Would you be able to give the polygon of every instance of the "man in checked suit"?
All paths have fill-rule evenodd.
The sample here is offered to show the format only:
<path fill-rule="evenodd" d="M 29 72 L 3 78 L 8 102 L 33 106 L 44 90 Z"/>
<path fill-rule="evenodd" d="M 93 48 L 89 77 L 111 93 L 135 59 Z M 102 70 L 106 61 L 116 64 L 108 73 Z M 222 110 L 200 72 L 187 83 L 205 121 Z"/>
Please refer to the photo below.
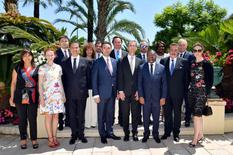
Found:
<path fill-rule="evenodd" d="M 165 132 L 161 139 L 167 139 L 170 135 L 173 131 L 173 135 L 174 141 L 178 142 L 179 141 L 179 137 L 181 122 L 181 108 L 184 96 L 188 88 L 188 64 L 187 60 L 183 59 L 184 58 L 177 57 L 178 53 L 178 44 L 174 43 L 173 42 L 170 46 L 169 51 L 170 56 L 162 59 L 160 63 L 165 66 L 167 82 L 167 88 L 168 92 L 166 100 L 166 104 L 163 107 L 164 111 L 165 125 Z"/>
<path fill-rule="evenodd" d="M 122 50 L 122 39 L 118 36 L 114 36 L 112 40 L 113 47 L 114 47 L 112 51 L 111 52 L 110 57 L 112 57 L 112 58 L 117 60 L 117 65 L 119 66 L 120 59 L 121 61 L 127 54 L 127 52 Z M 122 115 L 121 108 L 122 110 L 121 105 L 122 105 L 121 102 L 122 102 L 119 98 L 118 106 L 119 110 L 118 108 L 118 123 L 122 126 L 123 126 L 122 121 Z M 119 70 L 117 73 L 118 76 L 119 72 Z M 113 122 L 114 124 L 114 119 Z M 115 114 L 115 111 L 114 112 Z M 115 117 L 114 118 L 115 120 Z"/>
<path fill-rule="evenodd" d="M 110 57 L 111 47 L 111 43 L 107 42 L 103 42 L 105 43 L 102 43 L 102 50 L 103 56 L 95 61 L 92 68 L 92 85 L 93 95 L 94 99 L 97 104 L 98 125 L 98 129 L 100 137 L 101 137 L 101 141 L 103 144 L 107 143 L 107 138 L 110 138 L 116 140 L 120 140 L 121 138 L 114 135 L 113 130 L 113 120 L 115 104 L 115 100 L 117 93 L 117 63 L 115 59 L 111 58 Z"/>
<path fill-rule="evenodd" d="M 118 82 L 118 86 L 119 96 L 122 101 L 121 103 L 121 107 L 123 128 L 125 134 L 124 141 L 129 141 L 129 133 L 130 135 L 129 126 L 129 118 L 130 112 L 131 110 L 132 122 L 132 132 L 133 140 L 138 142 L 138 138 L 137 133 L 138 133 L 137 129 L 139 121 L 139 117 L 141 105 L 138 102 L 138 92 L 137 90 L 138 86 L 137 87 L 138 81 L 138 70 L 139 66 L 144 62 L 135 56 L 135 53 L 137 49 L 137 42 L 133 40 L 129 42 L 128 47 L 128 55 L 123 58 L 120 63 L 119 67 Z"/>

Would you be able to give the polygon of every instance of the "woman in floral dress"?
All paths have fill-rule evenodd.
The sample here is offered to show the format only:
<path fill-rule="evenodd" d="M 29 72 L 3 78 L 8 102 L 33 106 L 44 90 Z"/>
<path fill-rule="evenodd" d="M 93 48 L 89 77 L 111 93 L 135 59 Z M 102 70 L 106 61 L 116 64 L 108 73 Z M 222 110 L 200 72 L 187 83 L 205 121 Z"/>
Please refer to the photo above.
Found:
<path fill-rule="evenodd" d="M 53 62 L 55 57 L 55 50 L 51 49 L 47 49 L 45 52 L 45 56 L 47 60 L 47 63 L 43 65 L 39 68 L 39 82 L 40 104 L 40 111 L 45 114 L 45 125 L 48 136 L 48 146 L 51 147 L 56 147 L 60 145 L 56 137 L 58 122 L 58 114 L 60 113 L 64 113 L 65 109 L 64 107 L 65 99 L 66 101 L 62 82 L 61 78 L 62 74 L 62 70 L 61 67 Z"/>
<path fill-rule="evenodd" d="M 196 59 L 195 60 L 191 65 L 190 75 L 191 75 L 190 83 L 189 88 L 189 100 L 193 116 L 194 124 L 194 135 L 193 140 L 189 144 L 191 147 L 195 147 L 199 141 L 203 140 L 203 124 L 202 113 L 207 101 L 207 96 L 210 92 L 211 88 L 213 84 L 213 68 L 210 62 L 203 59 L 203 52 L 204 48 L 202 44 L 198 43 L 195 43 L 193 47 L 193 53 Z"/>

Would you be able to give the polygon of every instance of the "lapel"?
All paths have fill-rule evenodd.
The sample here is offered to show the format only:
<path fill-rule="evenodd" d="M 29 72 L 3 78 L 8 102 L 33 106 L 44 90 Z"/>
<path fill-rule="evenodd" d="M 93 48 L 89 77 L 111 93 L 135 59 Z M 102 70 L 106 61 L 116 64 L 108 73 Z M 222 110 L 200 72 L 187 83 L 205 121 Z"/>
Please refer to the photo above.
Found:
<path fill-rule="evenodd" d="M 112 64 L 112 69 L 114 70 L 112 71 L 112 75 L 114 75 L 116 72 L 117 69 L 116 67 L 117 67 L 116 62 L 114 61 L 114 59 L 110 58 L 111 61 L 111 64 Z M 110 72 L 109 72 L 110 73 Z M 111 74 L 110 75 L 111 75 Z"/>
<path fill-rule="evenodd" d="M 174 75 L 174 73 L 178 68 L 179 70 L 180 64 L 180 60 L 181 60 L 178 56 L 176 62 L 175 67 L 173 73 Z"/>
<path fill-rule="evenodd" d="M 127 56 L 123 58 L 125 60 L 126 68 L 127 71 L 131 73 L 130 74 L 132 77 L 133 75 L 131 71 L 130 64 Z"/>
<path fill-rule="evenodd" d="M 100 62 L 102 66 L 101 69 L 103 67 L 106 72 L 110 77 L 111 75 L 108 68 L 103 56 L 102 57 L 98 59 L 100 59 Z M 111 58 L 110 60 L 112 61 Z M 114 73 L 114 68 L 113 71 Z M 112 66 L 113 66 L 113 65 L 112 64 Z"/>
<path fill-rule="evenodd" d="M 83 65 L 83 60 L 79 55 L 79 60 L 77 70 L 76 68 L 75 74 L 80 70 L 82 63 Z"/>
<path fill-rule="evenodd" d="M 67 70 L 72 73 L 73 73 L 72 65 L 71 61 L 71 57 L 70 57 L 66 60 Z"/>

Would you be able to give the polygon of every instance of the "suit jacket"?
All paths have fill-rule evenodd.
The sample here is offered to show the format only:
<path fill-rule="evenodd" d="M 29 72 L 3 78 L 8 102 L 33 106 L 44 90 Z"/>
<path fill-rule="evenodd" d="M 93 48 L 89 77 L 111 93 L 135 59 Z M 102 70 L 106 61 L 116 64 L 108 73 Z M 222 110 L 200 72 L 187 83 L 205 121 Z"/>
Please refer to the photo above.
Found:
<path fill-rule="evenodd" d="M 165 68 L 164 66 L 158 63 L 156 63 L 153 75 L 150 74 L 149 69 L 148 63 L 143 63 L 145 64 L 141 65 L 139 70 L 138 77 L 138 91 L 139 97 L 144 97 L 145 101 L 152 101 L 153 104 L 157 106 L 159 106 L 159 104 L 158 104 L 161 98 L 166 98 L 167 96 L 167 84 Z"/>
<path fill-rule="evenodd" d="M 135 65 L 134 72 L 132 75 L 129 62 L 127 56 L 126 56 L 121 60 L 118 70 L 119 68 L 118 81 L 118 91 L 124 91 L 125 95 L 128 96 L 135 94 L 137 90 L 138 86 L 138 73 L 139 67 L 143 62 L 139 58 L 135 57 Z"/>
<path fill-rule="evenodd" d="M 72 65 L 71 61 L 71 57 L 70 57 L 62 63 L 63 76 L 64 82 L 64 88 L 67 99 L 78 99 L 87 98 L 88 96 L 88 90 L 90 83 L 90 63 L 87 59 L 80 57 L 78 65 L 78 67 L 75 73 L 73 73 Z"/>
<path fill-rule="evenodd" d="M 99 95 L 100 97 L 100 99 L 108 99 L 112 97 L 112 94 L 115 98 L 116 97 L 117 87 L 116 89 L 117 83 L 117 63 L 115 59 L 111 58 L 111 60 L 113 71 L 111 75 L 106 64 L 106 63 L 103 57 L 100 58 L 94 61 L 92 68 L 92 84 L 93 96 Z"/>
<path fill-rule="evenodd" d="M 187 60 L 183 59 L 184 58 L 177 57 L 177 58 L 174 70 L 172 76 L 170 74 L 170 56 L 168 57 L 161 59 L 160 63 L 165 66 L 167 82 L 168 90 L 168 97 L 177 98 L 183 98 L 185 93 L 188 91 L 188 82 L 189 84 L 188 75 L 188 65 L 189 67 Z"/>
<path fill-rule="evenodd" d="M 114 49 L 113 49 L 110 54 L 110 57 L 114 59 L 116 59 L 116 58 L 115 54 Z M 122 54 L 121 59 L 123 59 L 127 54 L 127 52 L 122 50 Z"/>
<path fill-rule="evenodd" d="M 55 59 L 54 60 L 55 63 L 61 65 L 63 61 L 65 61 L 63 52 L 62 51 L 60 47 L 56 52 L 56 56 L 57 55 Z M 68 49 L 69 53 L 70 55 L 70 52 Z"/>
<path fill-rule="evenodd" d="M 189 62 L 190 65 L 195 59 L 195 57 L 191 52 L 185 51 L 184 55 L 181 57 L 185 59 Z"/>

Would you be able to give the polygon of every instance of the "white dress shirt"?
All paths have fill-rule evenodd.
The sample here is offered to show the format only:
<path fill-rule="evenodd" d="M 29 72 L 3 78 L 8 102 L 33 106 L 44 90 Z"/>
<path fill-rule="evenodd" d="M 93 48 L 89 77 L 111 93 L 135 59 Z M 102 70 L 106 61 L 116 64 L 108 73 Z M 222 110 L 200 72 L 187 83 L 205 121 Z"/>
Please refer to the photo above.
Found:
<path fill-rule="evenodd" d="M 153 64 L 153 67 L 152 74 L 154 74 L 156 63 L 157 62 L 149 63 L 148 61 L 149 71 L 150 75 L 151 73 L 151 64 Z"/>
<path fill-rule="evenodd" d="M 61 48 L 63 54 L 65 57 L 65 52 L 68 58 L 69 57 L 70 57 L 69 51 L 70 50 Z"/>
<path fill-rule="evenodd" d="M 145 60 L 147 63 L 147 53 L 140 53 L 141 55 L 142 61 L 143 59 L 143 55 L 145 55 Z"/>
<path fill-rule="evenodd" d="M 131 73 L 133 74 L 135 69 L 135 55 L 132 56 L 128 54 L 127 57 L 128 57 L 129 65 L 133 65 L 132 66 L 132 67 Z M 130 64 L 131 62 L 132 60 L 132 64 Z M 131 66 L 130 66 L 130 67 L 131 67 Z"/>
<path fill-rule="evenodd" d="M 78 67 L 80 56 L 79 55 L 76 57 L 71 56 L 71 61 L 72 67 L 73 69 L 74 59 L 75 57 L 76 59 L 76 69 L 78 69 Z"/>
<path fill-rule="evenodd" d="M 170 57 L 169 64 L 169 68 L 171 71 L 172 58 Z M 174 69 L 175 67 L 177 58 L 174 58 L 173 60 L 174 64 Z"/>

